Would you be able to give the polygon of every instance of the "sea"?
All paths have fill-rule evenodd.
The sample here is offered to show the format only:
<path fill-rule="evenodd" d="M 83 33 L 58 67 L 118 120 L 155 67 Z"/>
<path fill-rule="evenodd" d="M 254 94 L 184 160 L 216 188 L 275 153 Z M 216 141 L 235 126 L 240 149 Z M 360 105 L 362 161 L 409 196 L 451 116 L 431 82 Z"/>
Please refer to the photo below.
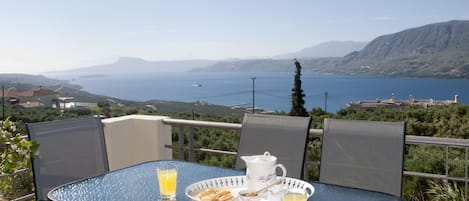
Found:
<path fill-rule="evenodd" d="M 115 74 L 90 76 L 62 75 L 60 79 L 67 78 L 71 83 L 81 85 L 85 91 L 96 94 L 135 101 L 158 100 L 190 102 L 198 101 L 227 106 L 252 108 L 253 102 L 255 107 L 270 111 L 289 111 L 291 106 L 291 98 L 294 81 L 294 73 L 290 72 L 165 72 L 163 73 L 129 74 Z M 408 100 L 410 95 L 417 99 L 454 100 L 455 95 L 459 95 L 461 103 L 469 104 L 469 80 L 451 79 L 403 78 L 362 77 L 303 72 L 301 76 L 302 86 L 305 96 L 305 106 L 308 111 L 315 107 L 319 107 L 329 112 L 335 112 L 343 108 L 352 101 L 384 99 L 389 99 L 393 93 L 397 100 Z"/>

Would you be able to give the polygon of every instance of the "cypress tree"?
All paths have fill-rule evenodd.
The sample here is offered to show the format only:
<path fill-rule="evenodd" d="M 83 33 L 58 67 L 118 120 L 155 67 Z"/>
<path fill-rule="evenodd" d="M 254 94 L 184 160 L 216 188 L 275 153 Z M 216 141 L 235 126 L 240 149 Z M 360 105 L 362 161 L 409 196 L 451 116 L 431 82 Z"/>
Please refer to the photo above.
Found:
<path fill-rule="evenodd" d="M 304 99 L 305 95 L 302 89 L 301 84 L 301 66 L 299 62 L 295 59 L 296 72 L 295 73 L 294 86 L 292 89 L 292 106 L 289 115 L 294 116 L 308 116 L 308 114 L 305 107 L 304 106 L 305 102 Z"/>

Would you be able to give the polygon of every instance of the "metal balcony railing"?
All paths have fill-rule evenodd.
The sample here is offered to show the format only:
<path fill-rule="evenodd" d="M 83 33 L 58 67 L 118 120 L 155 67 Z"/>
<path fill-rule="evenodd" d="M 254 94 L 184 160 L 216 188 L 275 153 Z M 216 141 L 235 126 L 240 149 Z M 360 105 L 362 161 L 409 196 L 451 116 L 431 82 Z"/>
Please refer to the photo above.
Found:
<path fill-rule="evenodd" d="M 422 172 L 408 171 L 404 171 L 404 176 L 411 176 L 448 181 L 464 182 L 465 186 L 464 190 L 466 201 L 468 197 L 468 185 L 469 181 L 468 174 L 469 159 L 468 161 L 469 144 L 469 140 L 465 139 L 443 138 L 410 135 L 406 135 L 405 145 L 433 146 L 442 147 L 445 149 L 445 174 L 438 174 Z M 179 159 L 185 160 L 185 151 L 188 151 L 188 160 L 194 162 L 194 153 L 198 151 L 203 152 L 207 152 L 217 154 L 222 154 L 235 155 L 238 153 L 229 151 L 209 149 L 198 147 L 194 147 L 194 128 L 207 128 L 233 130 L 240 131 L 242 124 L 209 122 L 205 121 L 185 120 L 168 118 L 163 120 L 164 124 L 170 125 L 178 128 L 178 137 L 179 141 L 177 147 L 172 147 L 178 149 Z M 463 149 L 465 152 L 465 173 L 464 177 L 455 177 L 449 176 L 449 148 L 454 148 Z M 323 133 L 322 129 L 310 129 L 309 135 L 311 139 L 315 137 L 321 138 Z M 319 166 L 321 161 L 310 161 L 308 160 L 304 162 L 306 166 L 311 165 Z M 188 141 L 186 146 L 184 135 L 185 134 L 183 129 L 188 128 Z M 446 197 L 448 197 L 448 185 L 445 181 L 446 187 Z M 306 171 L 308 171 L 308 168 L 304 168 Z M 309 172 L 305 172 L 306 176 Z"/>
<path fill-rule="evenodd" d="M 469 148 L 469 140 L 465 139 L 442 138 L 406 135 L 406 146 L 412 145 L 423 146 L 428 146 L 443 147 L 445 151 L 445 174 L 438 174 L 422 172 L 404 171 L 404 175 L 407 176 L 435 179 L 445 181 L 449 181 L 464 182 L 465 186 L 465 197 L 467 201 L 469 177 L 468 179 L 468 170 L 469 162 L 468 158 Z M 238 153 L 231 151 L 210 149 L 202 147 L 194 147 L 194 128 L 198 128 L 219 129 L 240 131 L 242 124 L 204 121 L 175 119 L 171 118 L 166 118 L 162 120 L 164 124 L 171 126 L 177 130 L 178 139 L 177 146 L 169 145 L 164 146 L 178 150 L 178 158 L 181 160 L 186 160 L 195 162 L 195 152 L 204 152 L 216 154 L 236 155 Z M 454 177 L 449 175 L 449 148 L 455 148 L 464 150 L 465 156 L 464 165 L 465 169 L 465 173 L 464 177 Z M 321 138 L 323 133 L 322 129 L 310 129 L 310 138 Z M 19 198 L 14 199 L 14 201 L 34 200 L 34 194 L 30 194 Z M 306 166 L 319 166 L 321 161 L 308 161 L 304 162 Z M 13 173 L 16 174 L 30 173 L 30 169 L 24 169 Z M 448 186 L 446 186 L 446 195 L 448 195 Z M 187 142 L 185 142 L 185 136 L 187 133 Z M 10 175 L 0 175 L 1 178 Z M 187 158 L 185 157 L 185 153 L 187 153 Z M 309 168 L 305 168 L 306 172 Z M 307 171 L 304 175 L 308 175 Z"/>

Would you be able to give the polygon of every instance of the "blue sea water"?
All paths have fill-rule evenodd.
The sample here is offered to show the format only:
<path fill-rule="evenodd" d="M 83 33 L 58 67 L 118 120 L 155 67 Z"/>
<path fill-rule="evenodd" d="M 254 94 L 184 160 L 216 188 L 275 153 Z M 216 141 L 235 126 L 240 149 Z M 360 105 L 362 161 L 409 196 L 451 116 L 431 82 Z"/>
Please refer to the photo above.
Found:
<path fill-rule="evenodd" d="M 251 78 L 255 77 L 254 86 L 255 107 L 262 108 L 268 110 L 289 111 L 291 104 L 291 95 L 294 79 L 294 73 L 278 72 L 227 72 L 223 73 L 207 72 L 174 72 L 176 73 L 118 74 L 93 77 L 74 77 L 73 83 L 81 85 L 84 90 L 92 93 L 130 100 L 143 101 L 152 99 L 189 102 L 202 101 L 214 104 L 225 105 L 239 105 L 251 107 L 253 98 L 253 82 Z M 358 77 L 322 74 L 306 72 L 301 75 L 302 85 L 305 95 L 305 107 L 309 110 L 314 107 L 325 108 L 325 95 L 327 91 L 327 112 L 334 112 L 345 107 L 350 101 L 365 100 L 388 99 L 394 91 L 396 99 L 406 99 L 411 95 L 417 99 L 433 98 L 435 100 L 452 100 L 457 93 L 462 103 L 469 103 L 469 80 L 424 79 L 420 78 L 393 78 L 371 77 Z M 193 86 L 194 83 L 200 83 L 200 87 Z"/>

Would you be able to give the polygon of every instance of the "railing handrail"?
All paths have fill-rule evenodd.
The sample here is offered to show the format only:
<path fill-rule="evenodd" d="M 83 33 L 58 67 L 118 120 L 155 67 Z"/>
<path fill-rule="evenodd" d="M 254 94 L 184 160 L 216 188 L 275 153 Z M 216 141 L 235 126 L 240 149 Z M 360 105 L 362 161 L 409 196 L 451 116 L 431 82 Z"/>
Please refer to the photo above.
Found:
<path fill-rule="evenodd" d="M 241 124 L 233 123 L 217 122 L 209 121 L 191 120 L 177 119 L 167 118 L 162 120 L 164 124 L 173 125 L 191 126 L 194 127 L 214 128 L 226 129 L 237 130 L 241 130 Z"/>
<path fill-rule="evenodd" d="M 448 138 L 438 137 L 421 136 L 411 135 L 406 135 L 405 144 L 422 144 L 439 146 L 462 147 L 462 148 L 469 147 L 469 139 Z M 179 126 L 199 127 L 210 128 L 226 129 L 235 130 L 241 130 L 243 124 L 235 123 L 230 123 L 207 121 L 193 120 L 189 120 L 166 118 L 168 119 L 163 119 L 163 123 L 170 125 Z M 310 137 L 322 137 L 323 133 L 323 129 L 310 129 L 309 131 Z"/>
<path fill-rule="evenodd" d="M 406 144 L 421 144 L 439 146 L 443 146 L 456 147 L 465 148 L 469 147 L 469 139 L 450 138 L 436 137 L 422 136 L 410 135 L 406 135 Z"/>

